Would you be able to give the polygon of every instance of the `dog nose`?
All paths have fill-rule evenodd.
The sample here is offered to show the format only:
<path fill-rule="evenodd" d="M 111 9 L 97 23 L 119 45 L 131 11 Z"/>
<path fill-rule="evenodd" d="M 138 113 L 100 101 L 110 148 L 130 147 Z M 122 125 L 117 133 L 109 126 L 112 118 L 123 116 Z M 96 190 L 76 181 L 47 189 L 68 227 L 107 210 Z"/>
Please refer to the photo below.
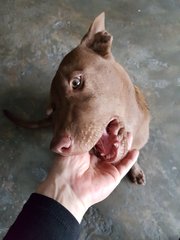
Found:
<path fill-rule="evenodd" d="M 50 146 L 51 151 L 55 152 L 56 153 L 61 154 L 69 152 L 70 149 L 72 145 L 72 140 L 70 136 L 62 136 L 64 137 L 60 138 L 60 140 L 53 139 Z"/>

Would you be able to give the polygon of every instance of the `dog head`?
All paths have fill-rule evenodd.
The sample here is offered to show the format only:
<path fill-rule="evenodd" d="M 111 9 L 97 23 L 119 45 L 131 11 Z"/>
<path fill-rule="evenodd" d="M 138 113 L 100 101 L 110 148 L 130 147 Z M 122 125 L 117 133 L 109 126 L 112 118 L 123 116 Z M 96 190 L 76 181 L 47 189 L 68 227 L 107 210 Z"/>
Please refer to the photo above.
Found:
<path fill-rule="evenodd" d="M 89 151 L 96 145 L 100 155 L 109 155 L 109 160 L 115 152 L 115 149 L 119 143 L 116 138 L 122 133 L 123 125 L 120 121 L 120 111 L 123 116 L 123 110 L 121 105 L 123 105 L 123 93 L 121 96 L 121 91 L 126 86 L 126 81 L 119 81 L 119 71 L 116 63 L 112 55 L 111 49 L 113 37 L 105 30 L 104 21 L 104 13 L 101 13 L 92 23 L 88 31 L 82 39 L 79 45 L 64 57 L 52 82 L 51 89 L 51 109 L 53 120 L 54 136 L 51 143 L 51 149 L 56 152 L 65 156 L 77 154 Z"/>

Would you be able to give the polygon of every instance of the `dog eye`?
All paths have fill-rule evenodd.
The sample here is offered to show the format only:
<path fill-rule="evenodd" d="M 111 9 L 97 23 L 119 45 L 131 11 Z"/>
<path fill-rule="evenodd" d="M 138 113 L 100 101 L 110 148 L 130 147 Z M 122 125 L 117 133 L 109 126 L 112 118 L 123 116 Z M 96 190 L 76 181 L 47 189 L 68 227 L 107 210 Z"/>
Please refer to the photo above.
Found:
<path fill-rule="evenodd" d="M 73 89 L 76 89 L 80 87 L 82 82 L 81 81 L 81 77 L 76 77 L 78 78 L 74 78 L 71 82 L 71 85 Z"/>

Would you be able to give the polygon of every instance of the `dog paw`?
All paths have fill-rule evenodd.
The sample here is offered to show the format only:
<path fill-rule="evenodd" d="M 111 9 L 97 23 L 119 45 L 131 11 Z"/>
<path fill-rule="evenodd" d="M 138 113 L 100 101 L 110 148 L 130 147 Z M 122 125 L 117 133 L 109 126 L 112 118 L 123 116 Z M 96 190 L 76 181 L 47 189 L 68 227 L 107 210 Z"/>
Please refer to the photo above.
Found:
<path fill-rule="evenodd" d="M 145 185 L 146 184 L 146 180 L 145 175 L 143 171 L 139 165 L 139 164 L 136 163 L 131 169 L 129 172 L 129 174 L 128 174 L 130 179 L 133 183 L 141 185 Z"/>

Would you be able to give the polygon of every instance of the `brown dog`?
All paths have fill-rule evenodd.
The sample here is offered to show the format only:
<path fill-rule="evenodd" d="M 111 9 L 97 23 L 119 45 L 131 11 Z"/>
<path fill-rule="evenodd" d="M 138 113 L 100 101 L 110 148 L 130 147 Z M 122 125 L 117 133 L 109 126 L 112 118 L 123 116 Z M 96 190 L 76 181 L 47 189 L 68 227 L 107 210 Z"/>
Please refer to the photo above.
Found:
<path fill-rule="evenodd" d="M 34 128 L 43 127 L 53 124 L 54 134 L 51 144 L 51 150 L 64 156 L 77 154 L 89 151 L 93 149 L 94 154 L 103 160 L 114 163 L 122 158 L 127 152 L 126 142 L 127 132 L 133 133 L 133 141 L 132 148 L 141 149 L 148 140 L 150 115 L 145 99 L 139 88 L 133 85 L 126 71 L 115 60 L 111 53 L 112 37 L 105 29 L 104 22 L 104 12 L 94 20 L 87 33 L 82 39 L 80 44 L 68 54 L 64 58 L 61 63 L 52 82 L 50 96 L 50 104 L 47 113 L 49 117 L 37 122 L 26 122 L 15 117 L 7 111 L 4 111 L 7 117 L 21 126 Z M 131 180 L 136 183 L 141 184 L 145 184 L 145 176 L 140 166 L 136 163 L 130 171 Z"/>

